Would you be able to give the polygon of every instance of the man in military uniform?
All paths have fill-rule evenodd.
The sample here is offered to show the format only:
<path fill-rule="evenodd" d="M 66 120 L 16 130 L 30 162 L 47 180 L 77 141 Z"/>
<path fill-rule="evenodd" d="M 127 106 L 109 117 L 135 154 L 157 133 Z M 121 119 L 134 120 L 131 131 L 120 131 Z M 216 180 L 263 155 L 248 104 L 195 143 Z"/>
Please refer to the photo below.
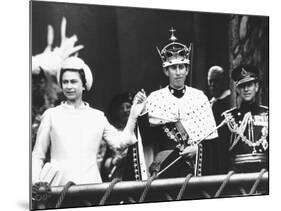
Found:
<path fill-rule="evenodd" d="M 227 111 L 223 113 L 228 121 L 228 127 L 231 133 L 230 145 L 229 150 L 231 154 L 232 168 L 235 172 L 257 172 L 264 168 L 268 168 L 268 145 L 269 147 L 268 138 L 268 108 L 260 105 L 257 99 L 259 88 L 259 71 L 255 66 L 249 65 L 240 65 L 232 71 L 232 79 L 234 80 L 238 96 L 241 101 L 240 106 Z"/>
<path fill-rule="evenodd" d="M 143 141 L 147 143 L 154 144 L 154 161 L 150 167 L 151 174 L 159 173 L 159 177 L 171 178 L 169 177 L 181 177 L 185 176 L 189 173 L 200 176 L 204 167 L 201 165 L 204 157 L 204 151 L 201 144 L 196 143 L 203 139 L 213 139 L 217 137 L 216 125 L 209 101 L 202 91 L 185 85 L 185 81 L 190 71 L 190 59 L 191 45 L 187 46 L 178 42 L 174 34 L 175 29 L 171 29 L 170 43 L 165 46 L 161 51 L 157 48 L 159 54 L 162 61 L 163 73 L 169 78 L 169 85 L 159 90 L 153 92 L 148 96 L 142 118 L 140 118 L 139 124 Z"/>

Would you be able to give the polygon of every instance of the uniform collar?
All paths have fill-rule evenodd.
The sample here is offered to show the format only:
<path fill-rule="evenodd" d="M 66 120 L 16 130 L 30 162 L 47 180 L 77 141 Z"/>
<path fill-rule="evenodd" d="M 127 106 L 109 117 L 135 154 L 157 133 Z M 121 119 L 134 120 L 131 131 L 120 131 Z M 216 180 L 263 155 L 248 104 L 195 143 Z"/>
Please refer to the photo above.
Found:
<path fill-rule="evenodd" d="M 254 102 L 250 103 L 242 101 L 240 107 L 241 110 L 245 112 L 252 111 L 250 112 L 254 112 L 258 111 L 259 106 L 258 106 L 257 102 Z"/>

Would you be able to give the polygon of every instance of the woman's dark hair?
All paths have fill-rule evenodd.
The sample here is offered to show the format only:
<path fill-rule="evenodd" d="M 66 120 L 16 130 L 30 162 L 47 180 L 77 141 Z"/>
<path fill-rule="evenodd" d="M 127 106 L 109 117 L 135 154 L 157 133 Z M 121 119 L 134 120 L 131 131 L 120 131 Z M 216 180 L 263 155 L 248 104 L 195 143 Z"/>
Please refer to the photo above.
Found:
<path fill-rule="evenodd" d="M 134 98 L 135 93 L 130 92 L 127 92 L 120 94 L 113 97 L 108 106 L 106 114 L 111 124 L 115 125 L 116 123 L 120 121 L 119 116 L 119 108 L 122 104 L 123 103 L 127 102 L 131 104 L 132 104 L 133 96 Z"/>
<path fill-rule="evenodd" d="M 60 86 L 62 87 L 62 77 L 65 72 L 69 71 L 74 72 L 78 72 L 80 76 L 82 83 L 83 86 L 86 90 L 86 79 L 85 74 L 83 69 L 72 69 L 66 68 L 68 69 L 62 69 L 60 74 L 59 81 Z"/>

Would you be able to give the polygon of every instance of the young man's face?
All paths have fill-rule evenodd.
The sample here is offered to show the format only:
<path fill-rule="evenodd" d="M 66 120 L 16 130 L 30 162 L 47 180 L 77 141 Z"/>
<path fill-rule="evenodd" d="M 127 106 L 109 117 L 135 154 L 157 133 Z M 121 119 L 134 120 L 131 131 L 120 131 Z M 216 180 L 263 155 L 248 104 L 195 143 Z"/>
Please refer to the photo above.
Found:
<path fill-rule="evenodd" d="M 180 89 L 184 87 L 186 78 L 189 72 L 189 67 L 185 64 L 177 64 L 169 66 L 168 67 L 164 69 L 164 71 L 165 75 L 169 77 L 169 80 L 170 86 L 176 89 Z"/>
<path fill-rule="evenodd" d="M 68 101 L 73 102 L 75 102 L 79 100 L 82 100 L 82 93 L 84 89 L 80 75 L 78 72 L 71 71 L 67 71 L 63 73 L 62 78 L 62 89 L 64 94 Z"/>
<path fill-rule="evenodd" d="M 251 81 L 251 82 L 244 83 L 238 86 L 237 89 L 239 95 L 243 101 L 249 102 L 253 102 L 258 91 L 259 87 L 259 86 L 258 82 Z"/>

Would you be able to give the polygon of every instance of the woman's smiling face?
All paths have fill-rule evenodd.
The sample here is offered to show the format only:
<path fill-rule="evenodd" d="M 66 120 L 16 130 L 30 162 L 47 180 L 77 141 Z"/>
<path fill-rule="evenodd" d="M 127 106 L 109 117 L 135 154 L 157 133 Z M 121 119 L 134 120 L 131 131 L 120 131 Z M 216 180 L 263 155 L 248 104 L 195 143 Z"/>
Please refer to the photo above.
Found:
<path fill-rule="evenodd" d="M 75 71 L 67 71 L 63 73 L 62 78 L 62 89 L 67 101 L 72 102 L 76 102 L 80 100 L 82 100 L 82 94 L 84 89 L 82 81 L 79 73 Z"/>

